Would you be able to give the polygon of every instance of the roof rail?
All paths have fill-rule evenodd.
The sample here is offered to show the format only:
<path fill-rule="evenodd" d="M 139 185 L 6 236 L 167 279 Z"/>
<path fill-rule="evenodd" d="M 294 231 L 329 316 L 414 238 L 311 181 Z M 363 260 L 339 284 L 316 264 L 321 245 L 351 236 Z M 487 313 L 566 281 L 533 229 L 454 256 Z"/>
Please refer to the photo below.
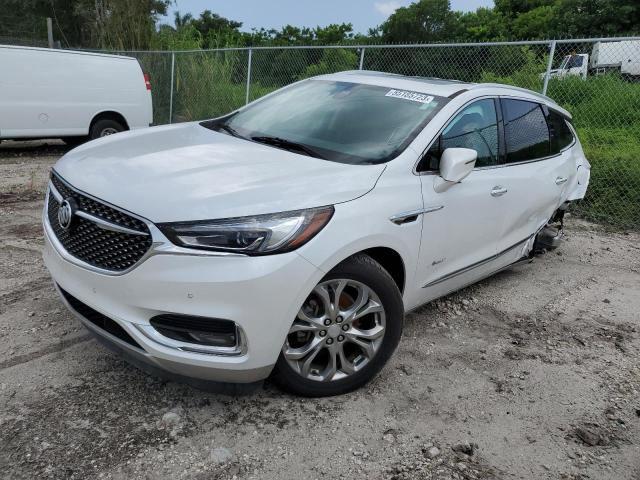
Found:
<path fill-rule="evenodd" d="M 552 98 L 535 91 L 528 89 L 520 87 L 497 83 L 480 83 L 471 85 L 470 89 L 476 89 L 485 87 L 496 88 L 503 88 L 511 90 L 514 90 L 534 96 L 552 103 L 557 105 L 557 102 Z"/>

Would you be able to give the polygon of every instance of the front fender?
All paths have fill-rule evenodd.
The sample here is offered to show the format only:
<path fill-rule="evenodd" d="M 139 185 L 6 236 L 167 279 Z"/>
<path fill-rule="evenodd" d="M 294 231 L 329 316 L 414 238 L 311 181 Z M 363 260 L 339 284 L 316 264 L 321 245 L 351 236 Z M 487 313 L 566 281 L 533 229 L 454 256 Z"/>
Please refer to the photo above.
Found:
<path fill-rule="evenodd" d="M 392 249 L 400 255 L 405 267 L 405 288 L 404 293 L 406 305 L 413 303 L 412 294 L 422 231 L 422 217 L 418 216 L 414 221 L 400 225 L 394 223 L 389 219 L 399 213 L 422 208 L 422 196 L 420 182 L 418 176 L 408 175 L 404 177 L 405 184 L 401 186 L 387 176 L 385 172 L 375 188 L 367 195 L 346 203 L 335 205 L 335 214 L 329 223 L 312 241 L 296 251 L 320 270 L 326 273 L 348 257 L 367 249 L 381 247 Z"/>

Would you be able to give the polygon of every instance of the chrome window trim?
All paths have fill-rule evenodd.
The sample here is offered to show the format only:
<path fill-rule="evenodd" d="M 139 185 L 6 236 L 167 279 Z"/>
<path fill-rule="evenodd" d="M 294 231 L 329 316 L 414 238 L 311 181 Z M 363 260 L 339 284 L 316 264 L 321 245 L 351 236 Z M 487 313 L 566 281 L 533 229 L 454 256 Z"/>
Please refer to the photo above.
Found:
<path fill-rule="evenodd" d="M 454 118 L 464 109 L 471 104 L 479 100 L 488 99 L 502 99 L 502 98 L 526 101 L 543 105 L 538 101 L 517 96 L 501 95 L 486 95 L 471 99 L 457 110 L 454 114 L 449 117 L 442 127 L 430 142 L 426 148 L 420 153 L 414 165 L 412 173 L 419 176 L 439 175 L 438 171 L 430 171 L 418 172 L 417 168 L 423 157 L 433 145 Z M 480 167 L 475 167 L 473 171 L 480 171 L 506 167 L 522 165 L 551 159 L 560 156 L 568 150 L 574 147 L 577 142 L 577 135 L 573 126 L 569 124 L 573 134 L 573 142 L 559 152 L 559 153 L 538 158 L 516 162 L 499 164 Z M 548 105 L 544 104 L 549 108 L 554 110 L 565 118 L 559 111 Z"/>
<path fill-rule="evenodd" d="M 555 158 L 560 156 L 575 145 L 576 141 L 574 135 L 574 140 L 572 144 L 560 151 L 559 153 L 547 156 L 534 159 L 517 162 L 508 163 L 492 166 L 479 167 L 473 170 L 486 170 L 490 169 L 506 167 L 524 165 L 543 161 Z"/>

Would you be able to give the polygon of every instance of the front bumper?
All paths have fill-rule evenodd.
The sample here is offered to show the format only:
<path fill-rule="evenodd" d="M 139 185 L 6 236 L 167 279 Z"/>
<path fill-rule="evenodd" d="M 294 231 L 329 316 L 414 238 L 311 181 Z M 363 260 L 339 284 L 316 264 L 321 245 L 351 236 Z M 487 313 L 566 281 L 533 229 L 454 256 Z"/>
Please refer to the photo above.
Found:
<path fill-rule="evenodd" d="M 117 323 L 142 348 L 136 348 L 91 323 L 65 301 L 66 305 L 81 319 L 82 323 L 105 342 L 119 350 L 133 363 L 168 372 L 174 376 L 221 382 L 251 383 L 267 378 L 276 362 L 290 325 L 306 297 L 323 275 L 321 271 L 295 252 L 262 257 L 201 255 L 182 252 L 151 255 L 125 274 L 114 276 L 87 269 L 68 260 L 68 253 L 60 250 L 44 215 L 45 232 L 44 261 L 56 284 L 78 300 Z M 152 317 L 169 313 L 226 319 L 235 321 L 243 331 L 244 343 L 242 351 L 232 355 L 199 353 L 182 349 L 148 334 Z"/>

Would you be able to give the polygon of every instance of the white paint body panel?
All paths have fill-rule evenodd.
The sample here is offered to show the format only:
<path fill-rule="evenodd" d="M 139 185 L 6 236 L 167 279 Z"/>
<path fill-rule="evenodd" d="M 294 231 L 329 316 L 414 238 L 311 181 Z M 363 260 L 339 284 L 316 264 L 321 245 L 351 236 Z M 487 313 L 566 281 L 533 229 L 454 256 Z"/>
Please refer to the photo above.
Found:
<path fill-rule="evenodd" d="M 637 67 L 640 62 L 640 40 L 628 40 L 624 41 L 602 42 L 597 42 L 594 46 L 591 57 L 590 64 L 590 68 L 620 67 L 623 73 L 632 73 L 633 66 Z"/>
<path fill-rule="evenodd" d="M 2 69 L 0 75 L 0 138 L 22 138 L 84 136 L 88 134 L 91 121 L 98 114 L 104 112 L 116 112 L 124 117 L 130 129 L 146 128 L 153 122 L 151 93 L 146 87 L 142 70 L 136 58 L 50 49 L 0 46 L 0 63 Z"/>
<path fill-rule="evenodd" d="M 194 122 L 121 133 L 116 136 L 98 139 L 76 148 L 63 157 L 55 166 L 56 171 L 72 185 L 99 198 L 131 211 L 154 222 L 184 221 L 235 217 L 302 209 L 345 202 L 365 194 L 372 188 L 386 165 L 355 166 L 321 160 L 233 137 L 207 129 Z"/>
<path fill-rule="evenodd" d="M 438 180 L 438 176 L 434 174 L 421 176 L 423 197 L 427 206 L 442 205 L 443 209 L 423 216 L 423 239 L 418 266 L 419 284 L 415 287 L 423 287 L 445 276 L 497 254 L 497 243 L 503 227 L 503 219 L 506 212 L 506 206 L 502 199 L 491 196 L 490 191 L 496 184 L 492 171 L 477 169 L 461 182 L 441 193 L 436 192 L 434 185 Z M 424 291 L 424 299 L 436 298 L 442 294 L 440 288 L 427 287 Z"/>
<path fill-rule="evenodd" d="M 580 198 L 586 190 L 589 166 L 578 141 L 560 156 L 528 163 L 474 169 L 466 178 L 439 194 L 434 188 L 438 173 L 417 174 L 414 167 L 439 132 L 462 107 L 475 99 L 505 95 L 541 102 L 562 111 L 555 103 L 537 94 L 494 85 L 434 84 L 430 90 L 428 81 L 345 72 L 328 78 L 379 84 L 429 93 L 467 89 L 444 106 L 404 152 L 386 164 L 354 166 L 311 158 L 207 130 L 196 123 L 159 127 L 98 140 L 70 152 L 54 166 L 57 172 L 76 188 L 141 216 L 153 223 L 224 218 L 334 205 L 336 213 L 324 229 L 308 243 L 291 253 L 259 257 L 173 252 L 152 256 L 123 276 L 101 275 L 70 263 L 47 237 L 44 258 L 55 281 L 77 298 L 117 321 L 145 348 L 155 363 L 171 361 L 182 370 L 210 368 L 210 376 L 194 370 L 193 376 L 238 381 L 256 380 L 255 375 L 247 372 L 270 368 L 276 361 L 289 326 L 307 295 L 326 273 L 349 256 L 370 248 L 385 247 L 399 253 L 405 269 L 403 300 L 406 311 L 487 276 L 521 258 L 531 250 L 535 233 L 566 200 Z M 158 345 L 141 335 L 134 325 L 147 324 L 153 315 L 170 312 L 236 320 L 248 337 L 248 353 L 237 358 L 177 352 Z M 426 211 L 404 224 L 393 223 L 390 218 L 414 211 Z M 509 194 L 498 197 L 490 195 L 495 185 L 506 185 Z M 154 241 L 168 245 L 168 240 L 156 231 Z M 567 181 L 557 186 L 556 177 L 567 175 Z"/>

